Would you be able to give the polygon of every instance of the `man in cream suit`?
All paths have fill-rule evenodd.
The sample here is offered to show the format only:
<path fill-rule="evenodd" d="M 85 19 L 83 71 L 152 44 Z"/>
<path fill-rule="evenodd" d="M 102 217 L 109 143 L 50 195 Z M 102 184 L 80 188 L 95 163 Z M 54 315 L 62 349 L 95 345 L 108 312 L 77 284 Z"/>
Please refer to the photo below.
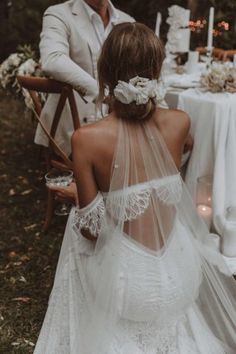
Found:
<path fill-rule="evenodd" d="M 78 108 L 80 116 L 81 124 L 99 119 L 94 102 L 98 94 L 97 71 L 97 61 L 103 42 L 115 24 L 126 22 L 132 22 L 135 20 L 128 15 L 116 9 L 109 0 L 71 0 L 58 5 L 52 6 L 47 9 L 43 18 L 43 27 L 41 35 L 40 48 L 42 67 L 44 73 L 57 80 L 71 84 L 75 90 L 83 92 L 85 100 L 89 103 L 85 104 L 76 91 L 75 94 Z M 60 147 L 69 155 L 71 151 L 70 140 L 73 130 L 73 126 L 68 102 L 63 112 L 56 134 L 56 140 Z M 50 95 L 42 111 L 41 118 L 49 130 L 58 100 L 58 95 Z M 35 143 L 46 146 L 48 145 L 48 140 L 42 129 L 38 126 L 35 137 Z"/>

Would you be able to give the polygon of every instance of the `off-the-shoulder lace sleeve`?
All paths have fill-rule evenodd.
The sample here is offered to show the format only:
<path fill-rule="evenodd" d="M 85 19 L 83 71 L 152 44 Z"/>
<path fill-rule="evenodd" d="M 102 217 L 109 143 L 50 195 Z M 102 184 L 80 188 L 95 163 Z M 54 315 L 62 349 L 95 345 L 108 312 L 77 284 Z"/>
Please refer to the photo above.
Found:
<path fill-rule="evenodd" d="M 80 209 L 79 207 L 74 208 L 73 222 L 73 229 L 76 231 L 81 231 L 81 229 L 85 229 L 89 231 L 94 237 L 98 237 L 99 233 L 100 233 L 105 213 L 105 206 L 103 197 L 101 193 L 99 192 L 94 200 L 89 204 L 85 207 Z"/>
<path fill-rule="evenodd" d="M 128 187 L 123 190 L 115 191 L 105 195 L 105 203 L 103 195 L 99 192 L 94 200 L 88 205 L 82 209 L 76 208 L 74 210 L 73 223 L 73 229 L 75 230 L 87 229 L 93 236 L 97 237 L 100 233 L 103 221 L 104 221 L 105 209 L 107 209 L 109 216 L 116 220 L 126 221 L 134 220 L 144 213 L 148 207 L 150 202 L 150 195 L 154 192 L 160 201 L 168 205 L 174 205 L 179 202 L 180 202 L 182 194 L 182 182 L 179 174 L 171 176 L 168 176 L 164 178 L 150 181 Z"/>
<path fill-rule="evenodd" d="M 150 202 L 150 197 L 154 192 L 158 198 L 163 204 L 170 205 L 174 205 L 180 202 L 182 195 L 182 181 L 179 173 L 175 175 L 167 176 L 167 177 L 154 180 L 127 187 L 122 191 L 117 191 L 110 193 L 109 197 L 106 202 L 107 209 L 108 209 L 110 214 L 116 219 L 121 219 L 125 221 L 129 220 L 130 221 L 135 219 L 142 215 L 148 207 Z"/>

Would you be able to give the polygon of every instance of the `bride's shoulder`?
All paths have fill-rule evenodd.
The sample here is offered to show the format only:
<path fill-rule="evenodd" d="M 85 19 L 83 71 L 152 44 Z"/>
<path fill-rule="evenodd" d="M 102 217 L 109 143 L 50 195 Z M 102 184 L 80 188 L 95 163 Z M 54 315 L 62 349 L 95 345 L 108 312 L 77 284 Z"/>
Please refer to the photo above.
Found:
<path fill-rule="evenodd" d="M 187 113 L 183 111 L 175 109 L 168 109 L 160 108 L 157 116 L 158 124 L 162 127 L 160 128 L 166 129 L 175 133 L 176 134 L 186 134 L 189 132 L 190 126 L 190 119 Z"/>
<path fill-rule="evenodd" d="M 113 126 L 112 117 L 108 116 L 94 123 L 85 125 L 79 128 L 73 133 L 72 138 L 72 147 L 79 147 L 83 149 L 87 149 L 89 146 L 90 151 L 93 147 L 97 148 L 100 143 L 98 142 L 106 141 L 106 136 L 108 139 L 108 136 L 112 134 L 111 133 L 114 127 Z"/>

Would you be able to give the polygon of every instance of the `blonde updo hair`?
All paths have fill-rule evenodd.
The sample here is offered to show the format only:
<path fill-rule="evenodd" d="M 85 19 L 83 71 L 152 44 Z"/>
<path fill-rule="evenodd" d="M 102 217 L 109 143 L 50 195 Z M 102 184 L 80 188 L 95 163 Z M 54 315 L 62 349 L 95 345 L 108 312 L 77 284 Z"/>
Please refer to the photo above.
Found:
<path fill-rule="evenodd" d="M 114 97 L 114 90 L 120 80 L 127 82 L 132 78 L 138 76 L 150 79 L 151 80 L 159 78 L 163 61 L 165 56 L 163 46 L 160 40 L 153 31 L 143 24 L 137 23 L 123 23 L 115 26 L 105 41 L 101 53 L 98 63 L 99 97 L 101 103 L 104 99 L 107 88 L 108 90 L 108 102 L 112 110 L 114 110 L 119 118 L 135 121 L 145 120 L 151 117 L 156 108 L 156 104 L 153 98 L 150 98 L 146 104 L 137 105 L 135 102 L 128 104 L 123 104 Z"/>

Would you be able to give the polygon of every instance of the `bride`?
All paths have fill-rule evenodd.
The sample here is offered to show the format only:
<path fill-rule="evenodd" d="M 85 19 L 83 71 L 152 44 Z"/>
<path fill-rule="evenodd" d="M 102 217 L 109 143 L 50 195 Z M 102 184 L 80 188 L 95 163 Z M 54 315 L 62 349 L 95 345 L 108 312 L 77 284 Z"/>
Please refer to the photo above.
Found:
<path fill-rule="evenodd" d="M 109 102 L 112 112 L 100 122 L 81 128 L 72 137 L 74 169 L 80 205 L 72 209 L 67 224 L 54 283 L 45 320 L 35 350 L 36 354 L 236 354 L 236 327 L 235 284 L 221 256 L 207 246 L 207 229 L 197 215 L 193 204 L 179 173 L 182 153 L 189 133 L 190 122 L 188 116 L 182 111 L 161 109 L 158 105 L 162 98 L 159 80 L 164 54 L 162 44 L 151 30 L 139 23 L 116 25 L 104 43 L 98 65 L 100 100 Z"/>

